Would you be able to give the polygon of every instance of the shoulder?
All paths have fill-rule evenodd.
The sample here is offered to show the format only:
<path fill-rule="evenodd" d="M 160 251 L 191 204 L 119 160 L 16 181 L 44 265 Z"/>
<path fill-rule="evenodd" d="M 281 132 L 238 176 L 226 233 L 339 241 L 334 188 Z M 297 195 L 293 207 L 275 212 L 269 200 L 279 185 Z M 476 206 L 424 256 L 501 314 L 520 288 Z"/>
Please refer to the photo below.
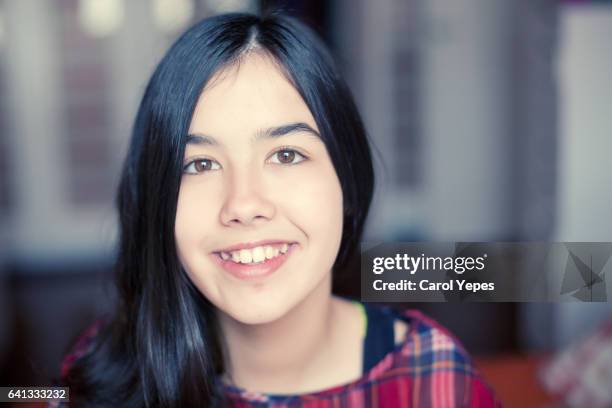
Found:
<path fill-rule="evenodd" d="M 57 386 L 66 386 L 66 380 L 71 370 L 77 361 L 87 354 L 92 350 L 94 342 L 100 331 L 105 325 L 105 319 L 100 318 L 89 325 L 86 329 L 79 333 L 69 347 L 68 351 L 64 356 L 61 363 L 60 378 L 59 382 L 55 382 Z M 52 401 L 47 406 L 47 408 L 66 408 L 70 405 L 66 402 Z"/>
<path fill-rule="evenodd" d="M 495 399 L 494 394 L 473 365 L 470 355 L 459 341 L 449 330 L 433 319 L 416 310 L 407 310 L 402 312 L 386 309 L 396 317 L 396 346 L 394 351 L 390 353 L 367 374 L 368 380 L 378 382 L 392 381 L 406 386 L 432 406 L 445 406 L 436 399 L 443 398 L 447 401 L 453 400 L 456 406 L 471 406 L 494 407 L 502 405 Z"/>
<path fill-rule="evenodd" d="M 68 352 L 64 357 L 61 364 L 61 380 L 63 381 L 67 376 L 73 366 L 74 366 L 75 362 L 87 354 L 92 350 L 94 342 L 100 331 L 105 326 L 106 322 L 105 319 L 101 318 L 95 321 L 90 325 L 76 337 L 76 341 L 74 341 Z"/>
<path fill-rule="evenodd" d="M 399 342 L 401 349 L 401 355 L 405 357 L 418 357 L 417 361 L 424 365 L 419 368 L 430 370 L 442 366 L 449 370 L 469 376 L 475 372 L 469 354 L 458 339 L 446 328 L 433 319 L 416 310 L 407 310 L 403 312 L 396 312 L 397 320 L 403 322 L 407 326 L 403 338 Z"/>
<path fill-rule="evenodd" d="M 375 307 L 381 315 L 385 315 L 394 319 L 394 333 L 396 346 L 394 352 L 386 357 L 393 356 L 395 366 L 404 366 L 415 372 L 421 372 L 425 369 L 431 370 L 436 363 L 444 361 L 446 369 L 450 369 L 467 374 L 472 373 L 473 369 L 470 356 L 457 338 L 447 329 L 435 320 L 416 310 L 397 311 L 388 307 Z M 413 363 L 418 362 L 422 366 L 417 366 Z"/>

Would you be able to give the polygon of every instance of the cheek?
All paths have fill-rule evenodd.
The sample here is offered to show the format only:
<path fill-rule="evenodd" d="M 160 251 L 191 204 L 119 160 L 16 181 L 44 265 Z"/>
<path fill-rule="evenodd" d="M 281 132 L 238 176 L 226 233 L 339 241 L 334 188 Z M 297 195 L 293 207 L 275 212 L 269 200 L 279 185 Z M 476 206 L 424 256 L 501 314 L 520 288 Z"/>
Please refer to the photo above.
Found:
<path fill-rule="evenodd" d="M 219 204 L 213 198 L 219 195 L 214 193 L 216 187 L 210 183 L 206 186 L 202 186 L 199 180 L 187 180 L 182 183 L 177 204 L 177 208 L 175 224 L 175 238 L 179 253 L 187 253 L 202 244 L 201 240 L 207 236 L 206 231 L 210 231 L 214 226 L 214 214 L 218 214 L 218 208 Z"/>
<path fill-rule="evenodd" d="M 341 185 L 331 164 L 325 166 L 315 167 L 303 172 L 298 180 L 286 184 L 283 188 L 285 200 L 285 206 L 288 210 L 288 214 L 303 230 L 308 237 L 317 239 L 311 243 L 322 242 L 326 245 L 331 245 L 333 241 L 340 241 L 342 232 L 343 212 L 343 202 Z"/>

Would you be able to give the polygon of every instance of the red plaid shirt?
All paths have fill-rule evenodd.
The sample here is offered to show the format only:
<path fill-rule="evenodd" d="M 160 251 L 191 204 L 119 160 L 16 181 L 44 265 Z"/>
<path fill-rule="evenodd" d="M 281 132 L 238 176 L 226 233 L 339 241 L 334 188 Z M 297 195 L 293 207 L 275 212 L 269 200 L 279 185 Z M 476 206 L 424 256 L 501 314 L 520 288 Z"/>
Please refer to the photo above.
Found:
<path fill-rule="evenodd" d="M 502 407 L 501 403 L 496 399 L 492 391 L 476 371 L 467 352 L 447 330 L 431 319 L 414 310 L 410 310 L 396 316 L 408 323 L 408 330 L 403 341 L 399 344 L 377 364 L 356 381 L 315 393 L 286 396 L 277 396 L 251 392 L 230 386 L 224 386 L 229 402 L 237 408 L 273 407 L 316 408 L 357 407 L 418 407 L 447 408 L 470 407 L 475 408 Z M 87 351 L 87 345 L 96 332 L 95 327 L 83 336 L 71 354 L 66 357 L 62 369 L 62 375 L 66 374 L 74 360 Z M 63 405 L 52 405 L 49 407 L 60 407 Z"/>

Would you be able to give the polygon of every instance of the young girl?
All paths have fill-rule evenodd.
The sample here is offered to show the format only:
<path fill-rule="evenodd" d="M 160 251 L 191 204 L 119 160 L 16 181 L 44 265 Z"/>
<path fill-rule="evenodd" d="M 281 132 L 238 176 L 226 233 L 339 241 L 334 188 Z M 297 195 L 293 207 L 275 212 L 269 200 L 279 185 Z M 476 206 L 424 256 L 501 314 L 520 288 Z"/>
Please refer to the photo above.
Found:
<path fill-rule="evenodd" d="M 497 405 L 493 395 L 476 373 L 465 350 L 440 326 L 415 311 L 402 314 L 332 296 L 332 277 L 356 252 L 372 196 L 374 178 L 369 147 L 361 120 L 349 93 L 324 46 L 310 30 L 291 18 L 275 15 L 262 18 L 243 14 L 228 14 L 204 20 L 186 32 L 167 53 L 151 78 L 140 106 L 118 196 L 121 234 L 116 268 L 120 303 L 115 315 L 94 325 L 80 340 L 63 364 L 62 384 L 69 386 L 72 406 L 183 407 L 227 406 L 356 407 L 485 407 Z"/>

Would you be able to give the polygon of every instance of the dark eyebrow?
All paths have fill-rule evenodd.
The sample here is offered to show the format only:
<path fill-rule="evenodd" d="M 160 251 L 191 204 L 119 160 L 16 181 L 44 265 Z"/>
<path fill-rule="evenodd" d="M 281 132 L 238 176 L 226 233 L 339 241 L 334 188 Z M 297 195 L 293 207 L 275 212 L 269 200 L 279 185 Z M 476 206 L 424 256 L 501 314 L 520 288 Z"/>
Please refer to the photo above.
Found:
<path fill-rule="evenodd" d="M 257 140 L 280 137 L 288 135 L 292 133 L 306 132 L 320 139 L 321 137 L 317 131 L 307 124 L 302 122 L 299 122 L 260 130 L 254 135 L 254 140 Z M 196 144 L 219 145 L 219 142 L 214 137 L 202 134 L 188 134 L 186 141 L 187 144 Z"/>
<path fill-rule="evenodd" d="M 257 140 L 264 138 L 274 138 L 283 136 L 287 135 L 291 133 L 304 132 L 309 133 L 315 137 L 320 138 L 320 134 L 315 130 L 307 124 L 302 122 L 293 123 L 276 127 L 273 127 L 259 131 L 254 138 Z"/>
<path fill-rule="evenodd" d="M 214 145 L 218 145 L 218 143 L 213 137 L 201 134 L 187 134 L 186 144 L 193 144 L 197 145 L 202 144 Z"/>

